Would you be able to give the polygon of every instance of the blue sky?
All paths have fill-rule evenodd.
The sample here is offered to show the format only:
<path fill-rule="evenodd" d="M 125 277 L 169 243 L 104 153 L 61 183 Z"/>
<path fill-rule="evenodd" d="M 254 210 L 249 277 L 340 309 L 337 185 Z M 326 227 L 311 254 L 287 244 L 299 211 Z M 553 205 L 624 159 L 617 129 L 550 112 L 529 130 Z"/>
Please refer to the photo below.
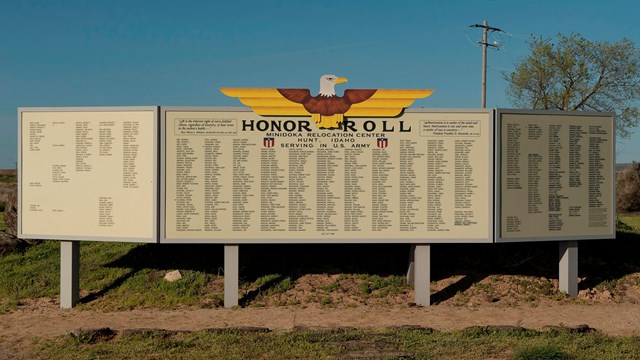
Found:
<path fill-rule="evenodd" d="M 468 27 L 484 20 L 508 33 L 490 37 L 501 44 L 500 51 L 488 51 L 487 107 L 512 107 L 505 96 L 505 82 L 500 74 L 513 70 L 515 61 L 528 54 L 528 35 L 551 37 L 558 33 L 576 32 L 591 40 L 617 41 L 626 36 L 640 46 L 639 12 L 633 1 L 485 1 L 481 0 L 457 1 L 266 1 L 3 1 L 0 7 L 0 168 L 14 167 L 17 156 L 17 108 L 55 106 L 134 106 L 157 105 L 239 106 L 238 102 L 219 93 L 218 87 L 304 87 L 317 91 L 319 75 L 331 73 L 349 78 L 348 88 L 431 88 L 437 90 L 432 96 L 415 102 L 413 106 L 439 108 L 476 108 L 480 106 L 481 72 L 481 48 L 474 43 L 481 38 L 481 30 Z M 640 161 L 640 128 L 633 138 L 618 143 L 618 162 Z"/>

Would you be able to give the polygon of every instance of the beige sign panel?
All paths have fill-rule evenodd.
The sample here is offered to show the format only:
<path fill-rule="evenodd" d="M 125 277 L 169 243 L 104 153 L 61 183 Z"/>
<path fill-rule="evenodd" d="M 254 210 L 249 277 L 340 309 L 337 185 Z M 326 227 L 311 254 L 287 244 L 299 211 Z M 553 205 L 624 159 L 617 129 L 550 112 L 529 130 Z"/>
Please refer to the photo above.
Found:
<path fill-rule="evenodd" d="M 148 242 L 156 241 L 157 207 L 156 182 L 157 108 L 112 108 L 106 109 L 71 108 L 66 109 L 21 109 L 20 117 L 20 236 L 24 238 L 83 240 L 107 240 Z"/>
<path fill-rule="evenodd" d="M 498 241 L 512 241 L 534 239 L 548 240 L 569 238 L 578 239 L 615 237 L 614 170 L 614 155 L 615 129 L 613 116 L 609 114 L 567 113 L 522 113 L 499 113 L 501 131 L 500 170 L 500 236 Z"/>
<path fill-rule="evenodd" d="M 163 110 L 165 133 L 164 237 L 160 241 L 172 242 L 489 242 L 493 240 L 492 225 L 493 128 L 491 112 L 408 112 L 397 118 L 370 118 L 346 119 L 339 130 L 319 129 L 310 117 L 277 118 L 260 116 L 248 111 Z"/>

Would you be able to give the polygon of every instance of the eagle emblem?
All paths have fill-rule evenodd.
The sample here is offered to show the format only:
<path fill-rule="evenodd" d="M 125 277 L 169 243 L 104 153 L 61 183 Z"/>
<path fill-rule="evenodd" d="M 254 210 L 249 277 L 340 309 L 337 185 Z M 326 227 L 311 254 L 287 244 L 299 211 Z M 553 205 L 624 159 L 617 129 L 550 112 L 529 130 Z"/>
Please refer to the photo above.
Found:
<path fill-rule="evenodd" d="M 309 89 L 271 88 L 220 88 L 221 92 L 228 96 L 237 98 L 245 105 L 251 107 L 253 111 L 259 115 L 268 116 L 310 116 L 320 129 L 336 129 L 341 127 L 344 117 L 393 117 L 399 115 L 404 109 L 412 104 L 416 99 L 428 97 L 434 90 L 369 89 L 346 89 L 343 96 L 336 96 L 334 85 L 347 82 L 347 78 L 330 75 L 323 75 L 320 79 L 320 90 L 317 96 L 312 96 Z"/>

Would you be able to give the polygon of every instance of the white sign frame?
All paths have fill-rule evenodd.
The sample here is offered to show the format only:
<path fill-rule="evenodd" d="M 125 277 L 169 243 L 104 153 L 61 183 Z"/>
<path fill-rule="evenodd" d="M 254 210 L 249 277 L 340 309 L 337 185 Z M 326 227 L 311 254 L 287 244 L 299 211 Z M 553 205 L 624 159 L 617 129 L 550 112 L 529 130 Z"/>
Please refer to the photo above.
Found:
<path fill-rule="evenodd" d="M 24 239 L 70 240 L 116 242 L 158 243 L 159 235 L 159 226 L 158 221 L 159 215 L 158 200 L 159 176 L 159 156 L 158 152 L 159 144 L 159 128 L 158 124 L 159 106 L 134 106 L 132 107 L 30 107 L 18 108 L 18 207 L 19 211 L 18 222 L 18 237 Z M 25 164 L 24 159 L 23 136 L 27 130 L 23 128 L 23 119 L 25 114 L 34 113 L 52 113 L 59 114 L 64 112 L 73 113 L 87 112 L 92 113 L 107 113 L 112 112 L 116 113 L 129 112 L 148 112 L 152 122 L 152 139 L 146 139 L 153 144 L 151 149 L 146 149 L 153 152 L 152 174 L 147 174 L 152 180 L 152 196 L 147 200 L 152 201 L 150 219 L 145 220 L 150 223 L 149 229 L 143 231 L 150 236 L 108 236 L 88 236 L 84 234 L 36 233 L 30 233 L 23 231 L 23 223 L 25 219 L 23 197 L 25 191 L 24 176 L 25 167 L 36 166 L 36 164 Z M 77 219 L 82 222 L 87 219 Z"/>

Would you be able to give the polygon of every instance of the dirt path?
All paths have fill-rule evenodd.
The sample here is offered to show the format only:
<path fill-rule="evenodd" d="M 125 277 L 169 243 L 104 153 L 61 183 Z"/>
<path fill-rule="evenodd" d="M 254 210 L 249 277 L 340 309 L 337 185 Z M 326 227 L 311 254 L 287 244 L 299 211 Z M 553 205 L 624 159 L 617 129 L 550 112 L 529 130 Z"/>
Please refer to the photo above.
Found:
<path fill-rule="evenodd" d="M 338 327 L 381 328 L 405 325 L 419 325 L 444 331 L 460 329 L 475 325 L 515 325 L 536 329 L 551 325 L 573 326 L 586 324 L 607 334 L 617 336 L 640 335 L 640 304 L 600 304 L 588 305 L 566 304 L 548 304 L 535 307 L 525 305 L 513 307 L 487 306 L 472 308 L 438 305 L 424 308 L 416 307 L 384 307 L 380 306 L 347 308 L 294 307 L 252 308 L 233 309 L 139 310 L 120 312 L 100 312 L 74 309 L 68 310 L 59 309 L 56 304 L 48 303 L 29 306 L 8 314 L 0 315 L 0 347 L 10 354 L 33 345 L 33 339 L 50 339 L 74 329 L 107 327 L 117 330 L 137 328 L 158 328 L 174 330 L 199 330 L 209 328 L 234 327 L 266 327 L 274 331 L 286 331 L 298 327 L 321 328 Z"/>

